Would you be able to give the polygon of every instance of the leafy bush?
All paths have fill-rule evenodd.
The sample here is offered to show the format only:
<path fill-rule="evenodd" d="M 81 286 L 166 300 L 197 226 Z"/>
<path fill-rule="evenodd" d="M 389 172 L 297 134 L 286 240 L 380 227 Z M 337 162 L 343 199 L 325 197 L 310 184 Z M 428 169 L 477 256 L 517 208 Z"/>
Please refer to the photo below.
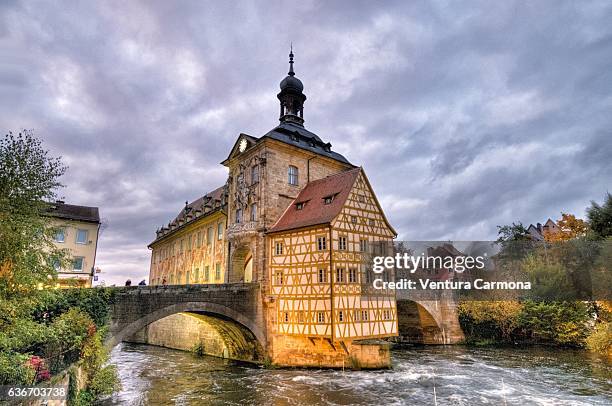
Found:
<path fill-rule="evenodd" d="M 519 327 L 523 332 L 524 337 L 537 343 L 549 343 L 568 346 L 583 347 L 589 331 L 587 324 L 590 318 L 589 312 L 587 306 L 581 302 L 540 302 L 526 301 L 518 317 L 518 323 Z"/>
<path fill-rule="evenodd" d="M 30 352 L 40 353 L 49 337 L 49 332 L 47 326 L 27 319 L 15 319 L 12 325 L 7 325 L 0 333 L 0 351 L 13 351 L 25 353 Z"/>
<path fill-rule="evenodd" d="M 586 344 L 588 349 L 592 351 L 598 352 L 604 354 L 612 355 L 612 322 L 603 322 L 596 325 L 592 333 L 586 340 Z"/>
<path fill-rule="evenodd" d="M 76 349 L 81 349 L 86 338 L 91 335 L 90 330 L 96 327 L 89 316 L 84 312 L 77 308 L 72 308 L 54 320 L 50 327 L 52 334 L 52 338 L 47 347 L 47 352 L 51 354 L 63 353 L 63 352 Z"/>
<path fill-rule="evenodd" d="M 27 366 L 27 361 L 29 360 L 29 356 L 25 354 L 21 354 L 14 352 L 0 352 L 0 385 L 27 385 L 33 383 L 35 376 L 35 370 Z"/>
<path fill-rule="evenodd" d="M 519 302 L 511 301 L 471 301 L 461 303 L 458 309 L 460 322 L 468 337 L 468 341 L 495 341 L 508 342 L 512 341 L 513 335 L 518 325 L 517 317 L 521 310 L 522 306 Z"/>
<path fill-rule="evenodd" d="M 469 343 L 523 343 L 544 344 L 564 346 L 583 347 L 590 330 L 589 323 L 591 319 L 590 308 L 582 302 L 543 302 L 527 301 L 523 302 L 503 301 L 496 302 L 464 302 L 459 305 L 459 321 Z"/>

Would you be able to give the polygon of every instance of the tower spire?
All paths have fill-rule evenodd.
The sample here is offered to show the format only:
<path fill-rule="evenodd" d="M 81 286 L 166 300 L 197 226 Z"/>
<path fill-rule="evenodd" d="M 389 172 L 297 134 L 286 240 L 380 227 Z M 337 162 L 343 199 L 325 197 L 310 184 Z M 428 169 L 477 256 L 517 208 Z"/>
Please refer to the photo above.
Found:
<path fill-rule="evenodd" d="M 294 56 L 292 48 L 292 41 L 290 50 L 289 59 L 290 68 L 288 74 L 290 76 L 295 76 L 295 73 L 293 67 L 294 62 L 293 60 Z"/>
<path fill-rule="evenodd" d="M 293 66 L 294 62 L 294 57 L 292 43 L 291 44 L 289 59 L 289 66 L 290 64 L 288 75 L 281 81 L 280 86 L 281 91 L 277 96 L 280 102 L 280 116 L 279 118 L 282 123 L 290 123 L 302 126 L 304 122 L 303 115 L 303 105 L 306 97 L 303 93 L 303 84 L 295 75 Z"/>

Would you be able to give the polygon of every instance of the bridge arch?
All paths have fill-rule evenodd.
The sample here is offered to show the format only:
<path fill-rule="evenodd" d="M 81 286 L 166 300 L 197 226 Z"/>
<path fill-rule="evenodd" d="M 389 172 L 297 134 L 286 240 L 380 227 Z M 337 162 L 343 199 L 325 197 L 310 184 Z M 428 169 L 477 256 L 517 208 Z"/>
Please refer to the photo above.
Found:
<path fill-rule="evenodd" d="M 111 348 L 137 333 L 150 324 L 176 314 L 183 313 L 201 313 L 212 316 L 218 316 L 241 325 L 252 333 L 261 348 L 266 348 L 266 339 L 264 331 L 252 320 L 235 310 L 221 304 L 206 302 L 182 302 L 170 305 L 154 311 L 143 316 L 131 322 L 124 326 L 119 327 L 116 323 L 111 322 L 111 335 L 106 343 L 107 348 Z"/>
<path fill-rule="evenodd" d="M 447 344 L 446 333 L 444 327 L 444 323 L 437 303 L 426 301 L 398 300 L 397 303 L 399 340 L 403 342 L 425 344 Z"/>

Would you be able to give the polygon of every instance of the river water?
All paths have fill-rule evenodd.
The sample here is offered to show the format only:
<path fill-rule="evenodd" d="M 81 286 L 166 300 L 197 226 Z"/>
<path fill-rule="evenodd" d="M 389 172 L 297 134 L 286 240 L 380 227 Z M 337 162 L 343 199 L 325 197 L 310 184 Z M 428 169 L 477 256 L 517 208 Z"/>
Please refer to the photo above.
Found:
<path fill-rule="evenodd" d="M 407 348 L 393 350 L 393 369 L 384 371 L 355 371 L 300 369 L 268 369 L 211 357 L 199 357 L 190 353 L 158 347 L 125 343 L 113 349 L 110 362 L 117 364 L 123 390 L 105 401 L 104 405 L 366 405 L 531 405 L 612 405 L 612 365 L 586 352 L 540 348 L 518 349 L 468 348 L 460 346 Z"/>

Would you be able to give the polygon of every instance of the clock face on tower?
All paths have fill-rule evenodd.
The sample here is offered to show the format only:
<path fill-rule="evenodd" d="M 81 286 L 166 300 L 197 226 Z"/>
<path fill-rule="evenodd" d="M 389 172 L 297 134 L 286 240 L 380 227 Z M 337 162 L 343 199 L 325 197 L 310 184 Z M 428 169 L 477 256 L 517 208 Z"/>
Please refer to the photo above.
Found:
<path fill-rule="evenodd" d="M 239 152 L 241 152 L 241 153 L 245 151 L 247 147 L 247 140 L 243 138 L 240 142 L 239 145 Z"/>

